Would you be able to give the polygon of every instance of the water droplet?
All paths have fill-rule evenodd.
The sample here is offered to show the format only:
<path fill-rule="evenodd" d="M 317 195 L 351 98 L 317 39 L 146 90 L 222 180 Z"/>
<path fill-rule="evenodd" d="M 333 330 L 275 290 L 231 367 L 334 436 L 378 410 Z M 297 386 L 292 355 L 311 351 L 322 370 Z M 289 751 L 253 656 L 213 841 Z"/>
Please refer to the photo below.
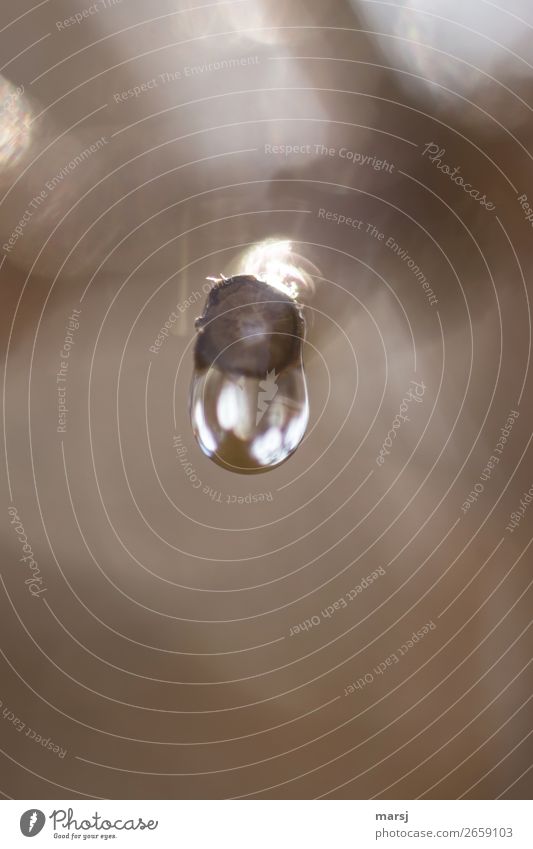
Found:
<path fill-rule="evenodd" d="M 209 293 L 203 315 L 195 322 L 198 334 L 194 355 L 195 364 L 190 399 L 190 412 L 193 431 L 202 451 L 220 465 L 234 472 L 253 473 L 269 470 L 286 460 L 298 448 L 307 427 L 309 411 L 302 351 L 305 329 L 301 308 L 292 297 L 249 275 L 239 275 L 219 282 Z"/>

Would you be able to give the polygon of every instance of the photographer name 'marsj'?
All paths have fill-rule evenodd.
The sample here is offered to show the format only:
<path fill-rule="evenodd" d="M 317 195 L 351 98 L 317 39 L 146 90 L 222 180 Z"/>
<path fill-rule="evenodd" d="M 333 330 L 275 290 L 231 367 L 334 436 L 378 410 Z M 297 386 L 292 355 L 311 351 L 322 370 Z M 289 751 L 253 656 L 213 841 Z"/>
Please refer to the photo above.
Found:
<path fill-rule="evenodd" d="M 70 807 L 68 810 L 62 809 L 56 809 L 48 817 L 53 822 L 54 837 L 67 838 L 74 836 L 76 831 L 91 832 L 133 831 L 156 830 L 159 824 L 158 820 L 152 820 L 144 821 L 142 817 L 111 820 L 95 812 L 91 817 L 78 820 L 74 818 L 74 810 Z M 59 829 L 65 829 L 67 833 L 61 834 Z"/>

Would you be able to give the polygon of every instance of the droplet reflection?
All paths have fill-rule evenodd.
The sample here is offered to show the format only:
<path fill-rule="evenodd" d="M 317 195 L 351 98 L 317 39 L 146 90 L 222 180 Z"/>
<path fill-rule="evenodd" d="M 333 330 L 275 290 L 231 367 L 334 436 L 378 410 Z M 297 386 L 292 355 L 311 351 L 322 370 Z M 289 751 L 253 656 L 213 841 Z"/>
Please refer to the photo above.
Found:
<path fill-rule="evenodd" d="M 203 315 L 196 322 L 198 335 L 195 347 L 195 365 L 191 390 L 190 411 L 194 434 L 203 452 L 220 465 L 234 472 L 251 473 L 266 471 L 280 464 L 294 452 L 303 438 L 308 423 L 309 411 L 302 350 L 305 328 L 300 306 L 288 295 L 249 275 L 239 275 L 219 282 L 209 293 Z"/>

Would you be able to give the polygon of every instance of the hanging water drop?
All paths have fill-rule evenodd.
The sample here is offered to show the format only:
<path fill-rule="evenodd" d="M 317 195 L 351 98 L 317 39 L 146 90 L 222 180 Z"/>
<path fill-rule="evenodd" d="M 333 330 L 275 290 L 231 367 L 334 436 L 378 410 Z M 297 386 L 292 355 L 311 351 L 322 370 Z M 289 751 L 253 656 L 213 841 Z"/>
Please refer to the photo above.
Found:
<path fill-rule="evenodd" d="M 300 305 L 289 295 L 250 275 L 239 275 L 218 282 L 209 293 L 203 314 L 196 322 L 197 336 L 194 353 L 194 369 L 190 400 L 190 415 L 194 434 L 203 452 L 214 461 L 228 470 L 240 473 L 255 473 L 269 470 L 286 460 L 296 449 L 304 436 L 309 416 L 307 390 L 303 366 L 303 347 L 305 324 Z"/>

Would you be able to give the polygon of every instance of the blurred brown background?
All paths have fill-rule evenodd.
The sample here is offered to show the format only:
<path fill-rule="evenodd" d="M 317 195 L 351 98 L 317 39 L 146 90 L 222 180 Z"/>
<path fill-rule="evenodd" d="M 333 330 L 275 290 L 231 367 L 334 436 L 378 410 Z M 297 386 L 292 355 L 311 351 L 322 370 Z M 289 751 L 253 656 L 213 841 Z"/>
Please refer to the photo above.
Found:
<path fill-rule="evenodd" d="M 531 791 L 531 486 L 531 293 L 532 229 L 532 10 L 524 0 L 498 8 L 489 2 L 319 2 L 243 0 L 195 5 L 178 0 L 22 3 L 1 11 L 0 218 L 4 407 L 0 694 L 1 792 L 6 798 L 312 798 L 527 798 Z M 310 329 L 305 353 L 311 408 L 310 431 L 297 453 L 278 470 L 252 477 L 229 474 L 201 455 L 190 429 L 187 410 L 195 317 L 201 312 L 205 278 L 235 270 L 248 248 L 269 239 L 284 243 L 289 263 L 303 256 L 317 290 L 305 308 Z M 156 353 L 150 350 L 172 312 L 179 314 Z M 178 434 L 187 450 L 189 477 L 173 446 Z"/>

